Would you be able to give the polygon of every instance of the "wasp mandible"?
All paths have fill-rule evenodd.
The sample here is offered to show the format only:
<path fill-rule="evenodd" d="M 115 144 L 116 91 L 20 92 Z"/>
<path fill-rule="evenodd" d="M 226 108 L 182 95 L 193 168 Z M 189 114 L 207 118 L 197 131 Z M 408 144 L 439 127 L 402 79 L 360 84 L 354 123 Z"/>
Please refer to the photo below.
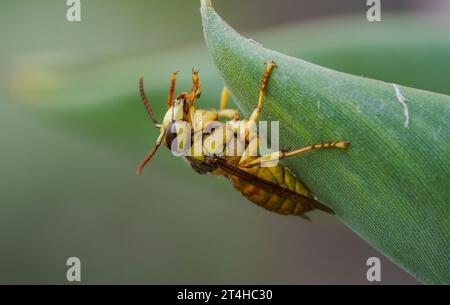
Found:
<path fill-rule="evenodd" d="M 210 174 L 218 176 L 224 176 L 250 201 L 270 211 L 285 215 L 298 215 L 304 217 L 304 213 L 317 209 L 334 215 L 334 211 L 316 200 L 302 182 L 286 167 L 279 164 L 269 167 L 262 166 L 262 163 L 276 158 L 281 159 L 297 156 L 315 150 L 330 148 L 346 149 L 350 143 L 343 141 L 337 141 L 312 145 L 298 149 L 286 151 L 280 151 L 266 155 L 253 155 L 249 153 L 249 147 L 260 141 L 258 135 L 251 137 L 247 133 L 244 143 L 244 152 L 242 156 L 211 156 L 203 153 L 195 156 L 184 156 L 194 170 L 201 174 Z M 236 110 L 227 108 L 229 92 L 225 86 L 221 98 L 219 110 L 203 110 L 195 108 L 195 101 L 200 98 L 201 92 L 198 71 L 193 70 L 192 77 L 192 87 L 189 92 L 183 92 L 175 97 L 176 80 L 178 71 L 172 74 L 167 103 L 168 110 L 161 125 L 159 124 L 145 93 L 143 77 L 141 77 L 139 85 L 141 98 L 148 113 L 156 128 L 160 130 L 156 143 L 138 167 L 136 174 L 140 175 L 143 169 L 151 159 L 162 144 L 170 149 L 176 136 L 173 131 L 172 125 L 176 122 L 183 122 L 193 127 L 200 124 L 204 126 L 210 123 L 220 124 L 225 131 L 226 125 L 219 120 L 224 119 L 246 124 L 255 123 L 259 120 L 262 109 L 264 99 L 270 77 L 277 65 L 272 61 L 268 61 L 266 65 L 260 89 L 258 102 L 256 107 L 248 119 L 241 120 L 241 114 Z M 201 131 L 201 138 L 204 142 L 213 136 L 215 131 L 209 132 Z M 232 130 L 232 137 L 236 138 L 242 136 L 237 130 Z M 190 137 L 195 137 L 193 130 Z M 201 124 L 197 121 L 200 116 Z"/>

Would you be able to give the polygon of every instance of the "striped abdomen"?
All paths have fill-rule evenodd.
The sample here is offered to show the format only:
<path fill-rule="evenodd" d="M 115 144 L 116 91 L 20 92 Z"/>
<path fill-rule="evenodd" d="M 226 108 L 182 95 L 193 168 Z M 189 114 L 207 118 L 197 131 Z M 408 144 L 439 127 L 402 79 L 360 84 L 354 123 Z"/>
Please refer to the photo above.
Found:
<path fill-rule="evenodd" d="M 309 204 L 299 201 L 294 202 L 293 200 L 284 198 L 274 194 L 269 193 L 268 191 L 257 187 L 251 184 L 246 182 L 235 176 L 227 176 L 235 188 L 241 192 L 248 200 L 270 211 L 285 215 L 301 215 L 313 209 Z M 288 168 L 281 165 L 278 165 L 270 168 L 257 166 L 253 168 L 244 170 L 252 174 L 286 188 L 307 197 L 312 197 L 306 188 L 294 175 Z"/>

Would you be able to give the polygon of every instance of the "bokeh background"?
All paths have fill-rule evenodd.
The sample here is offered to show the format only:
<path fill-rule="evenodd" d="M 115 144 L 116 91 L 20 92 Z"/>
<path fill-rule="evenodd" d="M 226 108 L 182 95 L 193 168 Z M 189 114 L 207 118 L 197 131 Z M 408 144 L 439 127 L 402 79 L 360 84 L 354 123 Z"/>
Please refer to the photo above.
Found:
<path fill-rule="evenodd" d="M 198 105 L 202 107 L 215 107 L 223 84 L 209 59 L 203 40 L 198 0 L 131 0 L 82 0 L 82 22 L 70 24 L 65 18 L 67 8 L 64 1 L 0 0 L 0 283 L 66 283 L 66 258 L 76 256 L 82 260 L 82 283 L 199 284 L 366 284 L 367 259 L 374 255 L 382 260 L 382 284 L 418 284 L 416 280 L 395 265 L 347 228 L 335 217 L 313 212 L 311 224 L 295 217 L 285 217 L 272 214 L 247 202 L 223 179 L 196 175 L 185 162 L 172 156 L 169 151 L 161 149 L 141 177 L 135 177 L 135 168 L 158 136 L 138 98 L 137 80 L 140 75 L 146 76 L 147 92 L 159 117 L 163 117 L 170 72 L 181 69 L 179 90 L 188 89 L 191 67 L 200 68 L 204 94 Z M 332 1 L 280 0 L 214 0 L 215 8 L 234 28 L 271 48 L 343 71 L 444 93 L 450 93 L 447 73 L 450 66 L 448 39 L 450 8 L 448 1 L 382 1 L 382 23 L 368 23 L 365 16 L 368 8 L 363 0 Z"/>

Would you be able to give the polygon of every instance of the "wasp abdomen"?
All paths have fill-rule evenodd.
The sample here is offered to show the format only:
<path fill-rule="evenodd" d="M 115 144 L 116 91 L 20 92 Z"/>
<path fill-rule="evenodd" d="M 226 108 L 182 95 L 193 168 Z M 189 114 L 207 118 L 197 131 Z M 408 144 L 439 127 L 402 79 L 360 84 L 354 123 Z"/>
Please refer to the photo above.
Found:
<path fill-rule="evenodd" d="M 269 192 L 245 181 L 236 176 L 229 176 L 229 178 L 235 188 L 241 192 L 248 200 L 270 211 L 285 215 L 301 215 L 313 209 L 310 205 L 304 202 L 291 200 Z M 288 168 L 278 164 L 277 166 L 268 168 L 264 167 L 256 167 L 246 170 L 261 178 L 277 184 L 283 187 L 296 192 L 304 196 L 311 197 L 310 193 L 306 188 L 294 175 Z"/>

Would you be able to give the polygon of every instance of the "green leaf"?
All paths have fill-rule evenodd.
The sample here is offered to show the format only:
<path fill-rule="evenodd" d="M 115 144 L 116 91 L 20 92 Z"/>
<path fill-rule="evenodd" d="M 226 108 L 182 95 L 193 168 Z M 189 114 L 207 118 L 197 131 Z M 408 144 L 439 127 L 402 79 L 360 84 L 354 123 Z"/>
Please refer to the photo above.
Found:
<path fill-rule="evenodd" d="M 450 97 L 443 95 L 402 86 L 398 87 L 401 94 L 408 100 L 406 104 L 401 103 L 393 84 L 338 72 L 267 49 L 240 35 L 222 20 L 212 7 L 210 1 L 204 0 L 201 9 L 205 36 L 211 57 L 244 114 L 249 115 L 255 106 L 265 62 L 273 59 L 279 66 L 270 80 L 261 119 L 280 121 L 280 145 L 295 148 L 326 141 L 349 140 L 352 146 L 346 151 L 336 150 L 318 151 L 284 161 L 321 201 L 333 208 L 341 219 L 358 234 L 420 280 L 429 283 L 450 283 Z"/>
<path fill-rule="evenodd" d="M 216 107 L 223 82 L 209 58 L 207 47 L 203 44 L 188 46 L 183 44 L 157 51 L 141 51 L 143 47 L 106 57 L 72 51 L 52 53 L 20 55 L 4 73 L 10 79 L 4 92 L 10 92 L 15 100 L 27 106 L 32 106 L 53 123 L 93 140 L 96 144 L 105 143 L 111 148 L 127 154 L 131 151 L 140 152 L 148 145 L 148 136 L 157 138 L 157 131 L 148 124 L 148 118 L 139 100 L 137 81 L 140 75 L 145 76 L 145 87 L 158 117 L 164 116 L 169 74 L 174 70 L 181 70 L 177 90 L 186 90 L 191 86 L 190 71 L 193 66 L 200 69 L 204 88 L 202 98 L 198 103 L 203 107 Z M 360 15 L 309 23 L 291 24 L 250 34 L 254 39 L 279 48 L 284 52 L 293 56 L 300 56 L 311 61 L 350 73 L 372 77 L 449 94 L 450 90 L 446 79 L 450 66 L 450 38 L 447 31 L 436 31 L 435 21 L 425 20 L 418 27 L 417 22 L 421 17 L 405 15 L 394 15 L 395 26 L 385 22 L 375 27 L 366 22 L 360 23 Z M 397 62 L 398 66 L 393 66 L 390 62 Z M 414 64 L 414 71 L 408 68 Z M 416 36 L 423 37 L 417 42 Z M 388 61 L 385 54 L 389 54 Z"/>

